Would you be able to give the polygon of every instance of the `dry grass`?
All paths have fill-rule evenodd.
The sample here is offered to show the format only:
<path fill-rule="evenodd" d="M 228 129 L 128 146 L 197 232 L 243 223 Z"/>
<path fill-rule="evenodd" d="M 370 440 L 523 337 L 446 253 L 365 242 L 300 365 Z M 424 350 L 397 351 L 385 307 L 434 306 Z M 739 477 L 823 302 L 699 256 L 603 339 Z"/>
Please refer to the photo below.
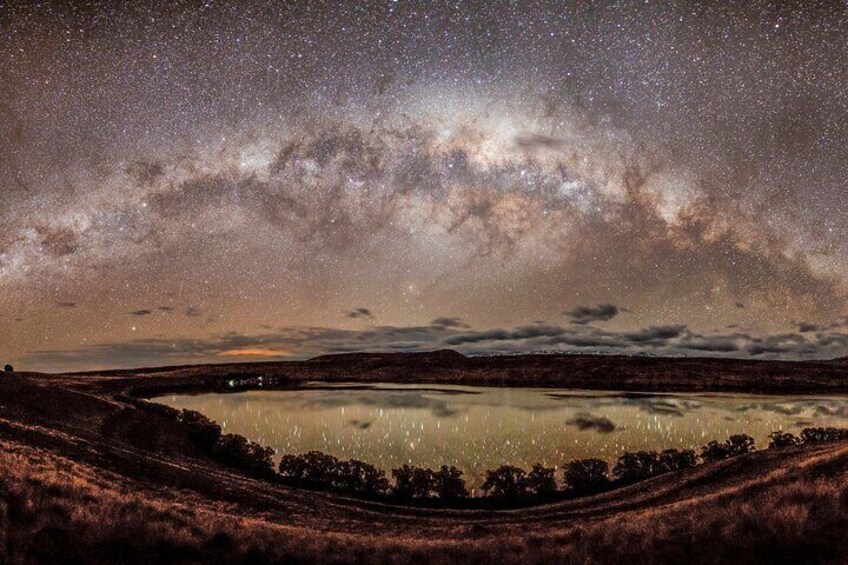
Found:
<path fill-rule="evenodd" d="M 848 528 L 848 480 L 843 476 L 763 486 L 729 500 L 721 496 L 708 500 L 686 500 L 662 507 L 629 512 L 587 522 L 558 523 L 541 522 L 521 524 L 467 526 L 450 539 L 424 539 L 413 535 L 352 535 L 274 523 L 259 516 L 251 518 L 240 517 L 236 508 L 210 499 L 201 504 L 178 491 L 152 491 L 124 478 L 33 448 L 5 440 L 0 455 L 0 471 L 3 477 L 0 501 L 0 542 L 2 561 L 10 563 L 51 562 L 204 562 L 445 563 L 650 563 L 665 562 L 722 563 L 847 562 L 848 558 L 844 535 Z"/>

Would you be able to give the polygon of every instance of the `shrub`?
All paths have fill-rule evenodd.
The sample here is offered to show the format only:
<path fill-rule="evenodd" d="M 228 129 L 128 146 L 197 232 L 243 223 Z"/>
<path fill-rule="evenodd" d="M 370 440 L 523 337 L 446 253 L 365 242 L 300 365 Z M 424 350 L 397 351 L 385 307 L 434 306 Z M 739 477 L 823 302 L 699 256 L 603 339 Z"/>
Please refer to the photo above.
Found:
<path fill-rule="evenodd" d="M 350 492 L 369 495 L 376 495 L 385 494 L 389 487 L 388 481 L 383 471 L 367 463 L 352 459 L 347 461 L 340 461 L 331 469 L 330 485 L 336 488 Z"/>
<path fill-rule="evenodd" d="M 830 427 L 826 428 L 818 427 L 816 428 L 806 428 L 802 430 L 801 435 L 802 440 L 806 443 L 815 443 L 835 441 L 844 440 L 848 439 L 848 429 L 842 428 L 834 428 Z"/>
<path fill-rule="evenodd" d="M 514 498 L 527 494 L 526 472 L 520 468 L 508 465 L 503 465 L 497 469 L 487 471 L 486 475 L 486 479 L 481 487 L 483 491 L 493 496 L 498 496 L 510 498 Z"/>
<path fill-rule="evenodd" d="M 564 473 L 564 481 L 569 490 L 578 493 L 586 493 L 600 490 L 608 485 L 609 481 L 608 475 L 609 469 L 607 462 L 603 460 L 594 458 L 571 461 L 565 468 Z"/>
<path fill-rule="evenodd" d="M 640 451 L 636 452 L 626 452 L 619 457 L 612 471 L 613 478 L 624 483 L 630 483 L 648 479 L 664 472 L 661 465 L 659 455 L 654 451 Z"/>
<path fill-rule="evenodd" d="M 317 486 L 336 489 L 360 494 L 373 495 L 385 494 L 389 487 L 388 481 L 383 471 L 365 462 L 353 459 L 345 461 L 319 451 L 312 451 L 298 455 L 287 454 L 282 457 L 278 467 L 281 475 L 286 478 L 307 482 Z"/>
<path fill-rule="evenodd" d="M 270 476 L 273 472 L 273 463 L 272 458 L 275 450 L 248 440 L 242 436 L 234 434 L 227 434 L 220 437 L 213 449 L 213 455 L 223 463 L 228 466 L 264 476 Z"/>
<path fill-rule="evenodd" d="M 336 457 L 319 451 L 311 451 L 305 454 L 295 455 L 289 454 L 282 456 L 279 466 L 279 473 L 285 477 L 303 481 L 311 482 L 322 485 L 330 485 L 335 469 L 340 463 Z"/>
<path fill-rule="evenodd" d="M 730 436 L 726 442 L 730 449 L 731 456 L 738 456 L 755 450 L 755 439 L 746 434 L 736 434 Z"/>
<path fill-rule="evenodd" d="M 462 478 L 463 472 L 453 466 L 442 465 L 439 471 L 432 473 L 433 483 L 434 489 L 438 497 L 442 500 L 458 500 L 467 498 L 469 493 L 466 487 L 465 482 Z"/>
<path fill-rule="evenodd" d="M 555 469 L 546 467 L 538 463 L 535 463 L 525 479 L 526 490 L 533 494 L 542 496 L 554 493 L 557 489 L 555 478 Z"/>
<path fill-rule="evenodd" d="M 189 427 L 189 438 L 201 449 L 207 452 L 212 451 L 220 438 L 222 431 L 218 425 L 199 412 L 183 409 L 177 416 L 178 421 Z"/>
<path fill-rule="evenodd" d="M 701 458 L 706 463 L 722 460 L 730 457 L 728 447 L 724 442 L 720 443 L 714 440 L 701 447 Z"/>
<path fill-rule="evenodd" d="M 395 482 L 392 493 L 399 498 L 404 500 L 429 498 L 435 489 L 434 473 L 429 469 L 404 465 L 400 468 L 392 470 L 392 476 Z"/>
<path fill-rule="evenodd" d="M 769 448 L 773 448 L 786 447 L 801 444 L 801 439 L 797 436 L 788 432 L 778 431 L 773 431 L 769 437 Z"/>
<path fill-rule="evenodd" d="M 4 368 L 4 372 L 12 373 L 14 370 L 13 366 L 9 364 L 6 364 Z"/>
<path fill-rule="evenodd" d="M 712 462 L 738 456 L 750 452 L 754 450 L 754 438 L 745 434 L 738 434 L 730 436 L 724 443 L 712 441 L 701 448 L 701 458 L 706 462 Z"/>
<path fill-rule="evenodd" d="M 669 449 L 665 449 L 659 455 L 659 466 L 661 472 L 669 472 L 676 471 L 693 467 L 697 464 L 697 458 L 694 450 L 686 449 L 687 450 Z"/>

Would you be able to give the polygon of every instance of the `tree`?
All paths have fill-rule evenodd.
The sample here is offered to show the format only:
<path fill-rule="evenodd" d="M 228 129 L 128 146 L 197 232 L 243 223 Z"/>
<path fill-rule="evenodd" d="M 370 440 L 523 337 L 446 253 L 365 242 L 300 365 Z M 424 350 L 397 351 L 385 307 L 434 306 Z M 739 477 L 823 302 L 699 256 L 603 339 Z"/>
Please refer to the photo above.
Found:
<path fill-rule="evenodd" d="M 213 450 L 213 454 L 226 465 L 263 475 L 273 474 L 273 459 L 274 450 L 251 441 L 240 435 L 232 434 L 226 434 L 221 437 Z"/>
<path fill-rule="evenodd" d="M 399 498 L 404 500 L 429 498 L 434 490 L 434 475 L 431 470 L 419 467 L 415 467 L 405 464 L 400 468 L 392 470 L 392 476 L 395 482 L 392 493 Z"/>
<path fill-rule="evenodd" d="M 701 458 L 706 462 L 714 462 L 744 454 L 754 450 L 754 438 L 745 434 L 737 434 L 731 436 L 724 442 L 720 443 L 716 441 L 712 441 L 701 448 Z"/>
<path fill-rule="evenodd" d="M 12 373 L 14 370 L 13 366 L 10 364 L 6 364 L 4 368 L 4 372 Z"/>
<path fill-rule="evenodd" d="M 613 478 L 622 482 L 627 483 L 635 482 L 648 479 L 663 472 L 659 455 L 654 451 L 640 451 L 636 452 L 626 452 L 619 457 L 612 471 Z"/>
<path fill-rule="evenodd" d="M 697 458 L 694 450 L 688 450 L 666 449 L 661 452 L 659 456 L 659 465 L 661 472 L 668 472 L 680 470 L 693 467 L 697 464 Z"/>
<path fill-rule="evenodd" d="M 510 498 L 516 498 L 527 493 L 527 486 L 525 478 L 526 474 L 524 470 L 515 466 L 503 465 L 497 469 L 487 471 L 486 479 L 481 487 L 483 491 L 493 496 L 500 496 Z"/>
<path fill-rule="evenodd" d="M 701 458 L 706 463 L 718 461 L 729 458 L 729 449 L 725 443 L 720 443 L 714 440 L 701 447 Z"/>
<path fill-rule="evenodd" d="M 333 468 L 331 472 L 331 480 L 332 486 L 347 491 L 370 495 L 384 494 L 388 490 L 389 484 L 384 472 L 369 464 L 358 460 L 351 459 L 347 461 L 339 461 Z"/>
<path fill-rule="evenodd" d="M 755 450 L 755 442 L 754 438 L 746 434 L 736 434 L 730 436 L 726 442 L 729 448 L 732 457 L 748 453 Z"/>
<path fill-rule="evenodd" d="M 433 473 L 433 477 L 434 489 L 438 497 L 442 500 L 457 500 L 467 498 L 469 493 L 466 487 L 465 482 L 462 478 L 463 472 L 453 466 L 442 465 L 439 471 Z"/>
<path fill-rule="evenodd" d="M 220 438 L 222 431 L 218 425 L 199 412 L 183 409 L 177 416 L 177 420 L 189 427 L 188 436 L 198 447 L 207 452 L 212 450 Z"/>
<path fill-rule="evenodd" d="M 802 440 L 806 443 L 814 443 L 836 441 L 848 439 L 848 429 L 828 427 L 828 428 L 819 427 L 817 428 L 806 428 L 802 430 L 801 435 Z"/>
<path fill-rule="evenodd" d="M 365 462 L 353 459 L 344 461 L 333 456 L 319 451 L 312 451 L 298 455 L 287 454 L 282 457 L 279 464 L 279 472 L 283 477 L 302 481 L 326 488 L 332 488 L 344 491 L 368 495 L 376 495 L 385 494 L 389 487 L 389 483 L 383 471 Z"/>
<path fill-rule="evenodd" d="M 320 484 L 324 486 L 331 486 L 336 469 L 340 462 L 336 457 L 319 451 L 311 451 L 305 454 L 297 455 L 286 454 L 282 457 L 279 466 L 280 475 L 290 478 Z"/>
<path fill-rule="evenodd" d="M 555 468 L 545 467 L 539 463 L 535 463 L 526 477 L 525 481 L 526 489 L 533 494 L 541 496 L 549 495 L 556 492 L 557 488 L 555 478 Z"/>
<path fill-rule="evenodd" d="M 773 431 L 769 437 L 769 448 L 773 448 L 786 447 L 800 444 L 801 440 L 799 437 L 791 433 L 780 431 Z"/>
<path fill-rule="evenodd" d="M 577 493 L 586 493 L 600 490 L 609 484 L 608 474 L 609 468 L 607 462 L 603 460 L 595 458 L 589 458 L 587 459 L 575 460 L 571 462 L 566 466 L 563 474 L 565 483 L 570 490 Z"/>

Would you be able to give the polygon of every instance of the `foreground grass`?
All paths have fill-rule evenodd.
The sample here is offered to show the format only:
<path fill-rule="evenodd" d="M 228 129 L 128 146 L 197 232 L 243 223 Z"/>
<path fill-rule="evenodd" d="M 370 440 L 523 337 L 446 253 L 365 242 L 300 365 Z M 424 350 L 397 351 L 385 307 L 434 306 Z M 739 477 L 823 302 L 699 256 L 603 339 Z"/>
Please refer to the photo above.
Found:
<path fill-rule="evenodd" d="M 754 486 L 723 494 L 720 484 L 711 498 L 686 499 L 656 508 L 642 508 L 588 521 L 523 521 L 512 514 L 510 520 L 469 521 L 452 535 L 441 538 L 412 534 L 367 536 L 323 531 L 296 524 L 280 524 L 260 515 L 248 517 L 236 507 L 184 492 L 146 486 L 40 449 L 7 440 L 0 441 L 0 562 L 13 563 L 144 563 L 265 562 L 380 563 L 636 563 L 680 562 L 697 563 L 848 563 L 848 547 L 844 537 L 848 527 L 848 477 L 840 472 L 818 478 L 787 478 L 785 471 L 758 478 Z"/>

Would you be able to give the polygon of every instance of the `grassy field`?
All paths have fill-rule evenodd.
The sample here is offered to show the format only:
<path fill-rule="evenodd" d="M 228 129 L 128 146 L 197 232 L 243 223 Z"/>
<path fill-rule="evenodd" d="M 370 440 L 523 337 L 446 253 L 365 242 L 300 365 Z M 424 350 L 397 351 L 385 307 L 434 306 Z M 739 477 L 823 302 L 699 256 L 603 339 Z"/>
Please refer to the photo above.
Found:
<path fill-rule="evenodd" d="M 754 478 L 746 485 L 715 485 L 715 495 L 698 499 L 685 498 L 656 507 L 635 509 L 600 518 L 522 521 L 520 514 L 473 519 L 463 528 L 461 516 L 446 516 L 444 521 L 458 525 L 462 533 L 437 540 L 428 535 L 416 536 L 413 528 L 401 535 L 365 535 L 315 529 L 258 514 L 247 516 L 235 505 L 199 498 L 193 493 L 139 485 L 125 478 L 19 443 L 3 441 L 0 462 L 3 478 L 0 506 L 0 539 L 5 563 L 51 562 L 249 562 L 456 563 L 472 562 L 491 563 L 641 563 L 674 562 L 715 563 L 727 562 L 770 563 L 844 562 L 848 557 L 844 536 L 848 528 L 848 481 L 844 475 L 788 481 L 781 470 Z M 834 460 L 831 453 L 807 460 L 805 465 L 831 465 Z"/>
<path fill-rule="evenodd" d="M 512 510 L 448 510 L 409 508 L 292 488 L 241 475 L 192 450 L 191 443 L 166 421 L 107 395 L 59 385 L 59 380 L 9 376 L 0 382 L 0 563 L 284 562 L 289 563 L 844 563 L 848 562 L 848 442 L 771 449 L 666 475 L 595 496 Z"/>

